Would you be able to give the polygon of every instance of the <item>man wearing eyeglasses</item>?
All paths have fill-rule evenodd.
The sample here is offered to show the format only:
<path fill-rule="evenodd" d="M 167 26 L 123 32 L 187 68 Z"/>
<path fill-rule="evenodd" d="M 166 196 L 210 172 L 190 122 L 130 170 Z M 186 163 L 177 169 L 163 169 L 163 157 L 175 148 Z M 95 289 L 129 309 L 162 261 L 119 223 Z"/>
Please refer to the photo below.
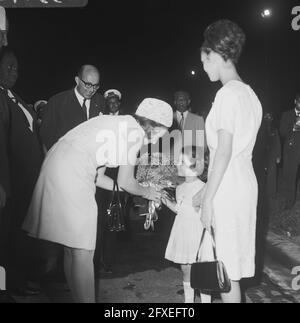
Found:
<path fill-rule="evenodd" d="M 43 110 L 42 122 L 40 132 L 42 142 L 47 150 L 48 150 L 62 137 L 68 132 L 80 124 L 94 117 L 96 117 L 102 114 L 105 108 L 105 99 L 98 93 L 100 78 L 100 73 L 96 67 L 89 65 L 83 65 L 75 78 L 76 85 L 73 89 L 56 95 L 50 99 L 48 103 Z"/>

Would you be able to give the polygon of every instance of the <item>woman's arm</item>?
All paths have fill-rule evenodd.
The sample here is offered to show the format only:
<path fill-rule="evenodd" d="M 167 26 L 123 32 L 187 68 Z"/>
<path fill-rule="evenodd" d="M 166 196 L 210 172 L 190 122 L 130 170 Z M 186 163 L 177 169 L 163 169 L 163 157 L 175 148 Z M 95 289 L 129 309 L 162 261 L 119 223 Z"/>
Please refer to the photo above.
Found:
<path fill-rule="evenodd" d="M 142 187 L 142 186 L 138 184 L 134 177 L 134 169 L 135 167 L 131 165 L 122 165 L 124 166 L 120 166 L 118 176 L 118 183 L 120 188 L 125 191 L 131 194 L 144 197 L 146 199 L 154 201 L 158 203 L 161 201 L 162 194 L 161 193 L 156 191 L 155 188 L 149 187 Z"/>
<path fill-rule="evenodd" d="M 169 201 L 171 200 L 165 199 L 163 198 L 162 200 L 163 204 L 167 207 L 173 212 L 177 214 L 176 203 Z"/>
<path fill-rule="evenodd" d="M 105 175 L 106 167 L 101 167 L 103 168 L 99 168 L 97 172 L 96 182 L 96 186 L 105 190 L 113 191 L 114 181 L 109 177 Z M 121 192 L 121 189 L 120 190 Z"/>
<path fill-rule="evenodd" d="M 218 145 L 215 156 L 209 180 L 206 185 L 206 189 L 204 197 L 204 201 L 211 201 L 213 200 L 218 189 L 223 179 L 225 173 L 227 169 L 232 155 L 232 151 L 233 135 L 225 130 L 218 130 Z"/>
<path fill-rule="evenodd" d="M 232 151 L 233 135 L 225 130 L 218 130 L 218 146 L 214 160 L 210 177 L 206 185 L 203 198 L 201 220 L 205 228 L 210 231 L 212 226 L 214 226 L 213 206 L 212 203 L 215 196 L 223 179 L 225 173 L 227 169 L 232 155 Z"/>

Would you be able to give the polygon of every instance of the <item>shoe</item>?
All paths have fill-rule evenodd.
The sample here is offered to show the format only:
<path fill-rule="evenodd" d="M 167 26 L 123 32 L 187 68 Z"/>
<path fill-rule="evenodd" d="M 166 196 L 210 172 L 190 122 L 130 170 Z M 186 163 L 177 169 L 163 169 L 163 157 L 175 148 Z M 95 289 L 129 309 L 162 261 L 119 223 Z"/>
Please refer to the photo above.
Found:
<path fill-rule="evenodd" d="M 113 271 L 111 266 L 107 265 L 102 263 L 100 268 L 99 273 L 101 275 L 108 275 L 113 274 Z"/>
<path fill-rule="evenodd" d="M 12 294 L 17 296 L 24 297 L 31 296 L 35 296 L 40 295 L 41 291 L 38 289 L 27 287 L 21 287 L 12 290 Z"/>
<path fill-rule="evenodd" d="M 0 303 L 16 303 L 16 300 L 6 291 L 4 291 L 0 290 Z"/>

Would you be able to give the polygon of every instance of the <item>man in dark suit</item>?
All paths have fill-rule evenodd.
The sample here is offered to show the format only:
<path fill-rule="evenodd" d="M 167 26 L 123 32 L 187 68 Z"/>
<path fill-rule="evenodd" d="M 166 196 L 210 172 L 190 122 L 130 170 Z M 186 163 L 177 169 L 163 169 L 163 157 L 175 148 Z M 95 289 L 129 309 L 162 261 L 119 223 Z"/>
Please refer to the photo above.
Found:
<path fill-rule="evenodd" d="M 286 209 L 290 208 L 294 205 L 296 196 L 297 180 L 297 176 L 298 170 L 300 163 L 300 93 L 297 93 L 295 100 L 295 108 L 291 110 L 285 112 L 282 117 L 280 124 L 280 134 L 283 140 L 284 147 L 283 148 L 283 184 L 285 193 L 286 201 Z"/>
<path fill-rule="evenodd" d="M 41 139 L 47 150 L 48 150 L 62 137 L 68 132 L 80 124 L 92 118 L 103 114 L 105 106 L 105 99 L 97 92 L 99 88 L 100 74 L 96 67 L 87 65 L 81 67 L 78 74 L 75 78 L 76 86 L 74 89 L 60 93 L 51 98 L 43 110 L 42 121 L 40 131 Z"/>
<path fill-rule="evenodd" d="M 35 291 L 31 290 L 26 286 L 26 282 L 29 278 L 28 266 L 32 261 L 34 242 L 23 233 L 21 227 L 27 212 L 36 181 L 38 177 L 43 158 L 43 153 L 41 145 L 38 139 L 36 128 L 36 117 L 32 108 L 28 105 L 12 90 L 18 78 L 18 62 L 14 53 L 7 49 L 2 51 L 0 61 L 0 175 L 1 207 L 5 206 L 3 213 L 2 220 L 0 224 L 1 234 L 2 260 L 7 268 L 8 284 L 8 288 L 13 289 L 17 289 L 23 294 L 35 294 Z"/>

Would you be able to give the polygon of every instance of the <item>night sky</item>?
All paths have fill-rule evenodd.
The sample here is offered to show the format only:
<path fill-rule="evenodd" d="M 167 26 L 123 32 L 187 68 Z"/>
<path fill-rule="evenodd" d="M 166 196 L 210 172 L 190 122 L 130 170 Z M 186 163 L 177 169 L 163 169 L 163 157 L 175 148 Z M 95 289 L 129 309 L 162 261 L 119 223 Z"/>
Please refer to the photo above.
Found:
<path fill-rule="evenodd" d="M 16 90 L 29 103 L 46 98 L 74 86 L 74 78 L 79 66 L 88 63 L 98 65 L 101 75 L 101 93 L 110 88 L 118 88 L 124 95 L 124 105 L 130 112 L 144 97 L 151 96 L 159 97 L 171 103 L 173 92 L 179 89 L 186 89 L 192 94 L 194 111 L 209 110 L 215 94 L 220 85 L 210 83 L 201 66 L 199 49 L 203 41 L 203 32 L 209 24 L 221 18 L 228 18 L 240 24 L 247 36 L 247 43 L 239 65 L 240 73 L 243 79 L 255 89 L 266 110 L 271 110 L 278 115 L 283 110 L 293 108 L 294 93 L 300 91 L 298 76 L 300 68 L 300 33 L 292 30 L 291 23 L 293 18 L 291 14 L 293 6 L 300 5 L 300 1 L 277 0 L 206 0 L 89 0 L 89 4 L 86 8 L 63 9 L 7 9 L 10 22 L 9 45 L 18 55 L 20 66 L 20 75 Z M 270 6 L 273 10 L 273 17 L 269 20 L 263 20 L 260 13 L 263 8 Z M 197 71 L 196 77 L 192 78 L 189 72 L 193 69 Z"/>

